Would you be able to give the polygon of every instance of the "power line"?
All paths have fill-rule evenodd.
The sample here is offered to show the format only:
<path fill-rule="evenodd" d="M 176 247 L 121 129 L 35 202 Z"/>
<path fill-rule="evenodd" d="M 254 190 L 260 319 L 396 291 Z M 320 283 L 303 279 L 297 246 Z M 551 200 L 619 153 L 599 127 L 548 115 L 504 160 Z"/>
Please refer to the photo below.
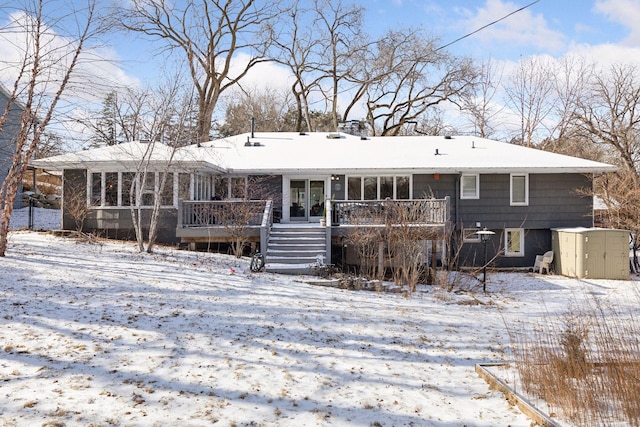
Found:
<path fill-rule="evenodd" d="M 477 29 L 470 33 L 458 38 L 453 41 L 435 49 L 435 51 L 438 51 L 452 45 L 485 29 L 509 17 L 521 11 L 526 9 L 535 4 L 541 0 L 536 0 L 500 18 Z"/>

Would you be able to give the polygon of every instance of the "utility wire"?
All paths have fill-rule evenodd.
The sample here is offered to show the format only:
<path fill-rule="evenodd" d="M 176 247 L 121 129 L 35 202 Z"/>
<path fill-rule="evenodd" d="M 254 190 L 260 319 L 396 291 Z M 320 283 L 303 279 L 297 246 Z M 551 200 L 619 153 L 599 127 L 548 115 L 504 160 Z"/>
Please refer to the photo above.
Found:
<path fill-rule="evenodd" d="M 500 18 L 479 28 L 474 31 L 456 39 L 453 41 L 435 49 L 435 52 L 445 48 L 450 46 L 485 29 L 521 11 L 526 9 L 535 4 L 541 0 L 536 0 Z"/>

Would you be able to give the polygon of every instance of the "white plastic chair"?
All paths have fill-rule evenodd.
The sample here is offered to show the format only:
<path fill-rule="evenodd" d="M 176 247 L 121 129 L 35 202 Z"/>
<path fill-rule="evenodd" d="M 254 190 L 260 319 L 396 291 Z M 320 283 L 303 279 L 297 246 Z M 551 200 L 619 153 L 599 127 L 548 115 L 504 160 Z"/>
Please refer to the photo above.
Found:
<path fill-rule="evenodd" d="M 553 251 L 548 251 L 542 255 L 537 255 L 535 261 L 533 269 L 534 274 L 537 270 L 541 275 L 545 270 L 548 275 L 550 270 L 550 265 L 553 261 Z"/>

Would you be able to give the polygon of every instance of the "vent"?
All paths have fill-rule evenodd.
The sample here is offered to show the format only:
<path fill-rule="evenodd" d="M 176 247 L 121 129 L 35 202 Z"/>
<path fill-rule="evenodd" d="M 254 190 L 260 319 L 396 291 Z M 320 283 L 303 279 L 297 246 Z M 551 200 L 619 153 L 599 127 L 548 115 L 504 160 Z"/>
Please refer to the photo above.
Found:
<path fill-rule="evenodd" d="M 341 139 L 342 137 L 343 136 L 339 133 L 330 133 L 325 137 L 328 139 Z"/>
<path fill-rule="evenodd" d="M 435 154 L 436 156 L 440 154 L 439 151 L 440 150 L 436 148 L 435 150 Z"/>

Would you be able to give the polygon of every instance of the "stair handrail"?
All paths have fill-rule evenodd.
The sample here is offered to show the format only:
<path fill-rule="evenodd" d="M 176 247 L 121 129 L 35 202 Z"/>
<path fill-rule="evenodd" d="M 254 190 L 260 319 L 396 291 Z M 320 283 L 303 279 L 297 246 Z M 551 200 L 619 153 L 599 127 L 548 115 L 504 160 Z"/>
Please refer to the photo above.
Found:
<path fill-rule="evenodd" d="M 260 250 L 263 255 L 266 255 L 267 251 L 267 246 L 271 228 L 273 221 L 273 201 L 270 199 L 266 200 L 265 207 L 261 224 L 260 229 Z"/>

